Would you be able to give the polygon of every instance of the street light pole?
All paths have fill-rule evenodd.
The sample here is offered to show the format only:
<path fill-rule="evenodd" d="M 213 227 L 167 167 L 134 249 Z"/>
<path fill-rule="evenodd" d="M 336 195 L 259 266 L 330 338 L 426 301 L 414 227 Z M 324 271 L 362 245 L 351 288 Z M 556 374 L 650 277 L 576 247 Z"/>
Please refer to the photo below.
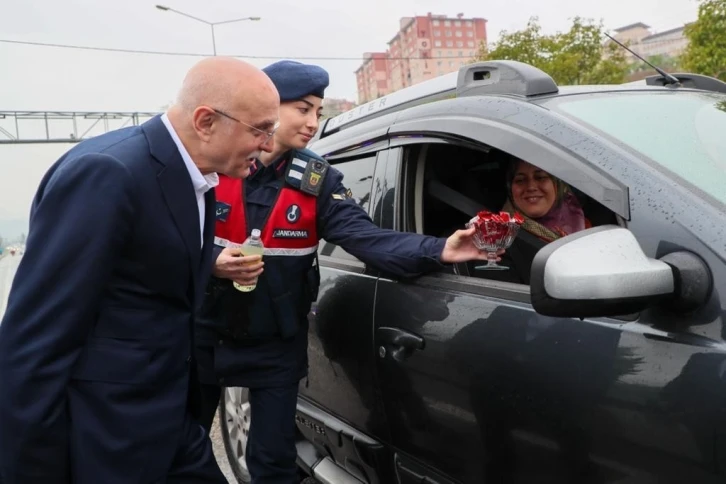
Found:
<path fill-rule="evenodd" d="M 156 5 L 156 8 L 162 11 L 170 11 L 178 14 L 206 24 L 210 26 L 212 39 L 213 53 L 215 57 L 217 54 L 216 48 L 215 27 L 217 25 L 224 24 L 248 20 L 253 21 L 257 21 L 261 20 L 261 17 L 247 17 L 228 20 L 216 22 L 211 22 L 188 14 L 163 5 Z"/>
<path fill-rule="evenodd" d="M 214 29 L 215 25 L 214 24 L 210 24 L 212 38 L 213 50 L 213 55 L 215 56 L 217 55 L 216 46 L 215 32 Z"/>

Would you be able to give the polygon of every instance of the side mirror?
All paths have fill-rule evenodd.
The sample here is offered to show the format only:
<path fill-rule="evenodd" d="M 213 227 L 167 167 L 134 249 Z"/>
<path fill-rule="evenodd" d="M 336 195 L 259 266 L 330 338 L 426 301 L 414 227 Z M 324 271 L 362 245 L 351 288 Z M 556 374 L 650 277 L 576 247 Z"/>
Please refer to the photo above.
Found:
<path fill-rule="evenodd" d="M 610 225 L 585 230 L 559 239 L 543 247 L 536 255 L 532 263 L 530 283 L 532 304 L 537 313 L 555 317 L 600 317 L 624 315 L 640 311 L 665 297 L 676 294 L 676 281 L 673 268 L 667 263 L 646 257 L 633 234 L 627 229 Z"/>

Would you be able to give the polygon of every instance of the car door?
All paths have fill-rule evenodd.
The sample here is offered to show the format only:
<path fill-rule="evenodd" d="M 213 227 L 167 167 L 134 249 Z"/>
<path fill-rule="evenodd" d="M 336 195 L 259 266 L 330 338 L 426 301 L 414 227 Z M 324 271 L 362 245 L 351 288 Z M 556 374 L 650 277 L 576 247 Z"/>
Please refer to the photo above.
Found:
<path fill-rule="evenodd" d="M 541 316 L 532 309 L 527 285 L 441 272 L 427 275 L 408 283 L 380 277 L 376 293 L 375 343 L 378 348 L 377 371 L 392 433 L 399 482 L 419 482 L 424 475 L 434 482 L 719 482 L 714 455 L 715 432 L 706 428 L 709 415 L 717 427 L 723 402 L 714 394 L 703 408 L 710 414 L 700 419 L 688 411 L 689 389 L 705 390 L 723 361 L 723 346 L 706 344 L 681 329 L 664 330 L 670 316 L 651 310 L 621 317 L 579 320 Z M 546 169 L 626 219 L 649 257 L 657 257 L 658 242 L 671 237 L 652 231 L 653 221 L 664 217 L 660 212 L 643 209 L 646 195 L 650 206 L 657 188 L 631 197 L 641 210 L 631 215 L 631 198 L 628 188 L 643 177 L 616 178 L 556 142 L 532 135 L 534 129 L 557 131 L 556 123 L 536 122 L 519 132 L 511 127 L 520 113 L 508 116 L 506 127 L 461 118 L 442 129 L 439 117 L 420 118 L 399 128 L 424 135 L 445 131 L 459 138 L 480 139 L 483 150 L 493 146 L 526 159 L 535 155 Z M 618 172 L 617 166 L 633 168 L 624 154 L 581 135 L 589 150 L 612 162 L 609 171 Z M 420 205 L 421 190 L 409 185 L 416 175 L 404 177 L 401 205 Z M 399 211 L 395 228 L 416 232 L 416 218 Z M 389 159 L 389 171 L 396 160 L 403 175 L 411 171 L 405 149 L 398 160 Z M 695 358 L 710 369 L 709 380 L 697 375 Z M 577 134 L 565 125 L 571 144 L 578 145 Z M 500 115 L 509 115 L 500 103 Z M 430 160 L 451 164 L 456 160 Z M 678 417 L 685 411 L 690 419 Z"/>
<path fill-rule="evenodd" d="M 309 376 L 300 384 L 301 396 L 368 435 L 375 436 L 385 431 L 384 412 L 376 393 L 375 375 L 370 369 L 374 367 L 372 330 L 373 310 L 376 277 L 367 271 L 365 264 L 342 248 L 321 239 L 318 253 L 321 277 L 319 295 L 309 314 Z M 373 216 L 375 206 L 379 209 L 382 195 L 381 176 L 386 170 L 386 152 L 379 156 L 375 151 L 361 155 L 333 160 L 332 165 L 344 174 L 344 183 L 351 191 L 353 199 L 369 214 Z"/>

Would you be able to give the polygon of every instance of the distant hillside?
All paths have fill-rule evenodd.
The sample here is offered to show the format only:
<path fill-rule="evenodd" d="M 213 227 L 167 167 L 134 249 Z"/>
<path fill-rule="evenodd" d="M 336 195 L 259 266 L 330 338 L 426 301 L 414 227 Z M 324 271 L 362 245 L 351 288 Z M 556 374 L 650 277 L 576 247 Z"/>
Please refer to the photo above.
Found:
<path fill-rule="evenodd" d="M 23 219 L 0 219 L 0 236 L 6 241 L 11 241 L 19 238 L 23 234 L 27 234 L 28 230 L 28 221 Z"/>

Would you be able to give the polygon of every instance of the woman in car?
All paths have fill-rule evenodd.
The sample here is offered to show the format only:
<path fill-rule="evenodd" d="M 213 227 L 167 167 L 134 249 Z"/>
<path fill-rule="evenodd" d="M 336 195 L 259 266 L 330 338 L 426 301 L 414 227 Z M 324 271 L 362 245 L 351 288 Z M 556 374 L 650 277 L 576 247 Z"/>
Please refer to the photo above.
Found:
<path fill-rule="evenodd" d="M 515 159 L 510 165 L 506 175 L 508 199 L 502 210 L 512 213 L 518 212 L 524 216 L 525 221 L 521 228 L 547 242 L 551 242 L 559 238 L 592 227 L 590 222 L 585 216 L 580 202 L 567 184 L 543 170 L 523 160 Z"/>

